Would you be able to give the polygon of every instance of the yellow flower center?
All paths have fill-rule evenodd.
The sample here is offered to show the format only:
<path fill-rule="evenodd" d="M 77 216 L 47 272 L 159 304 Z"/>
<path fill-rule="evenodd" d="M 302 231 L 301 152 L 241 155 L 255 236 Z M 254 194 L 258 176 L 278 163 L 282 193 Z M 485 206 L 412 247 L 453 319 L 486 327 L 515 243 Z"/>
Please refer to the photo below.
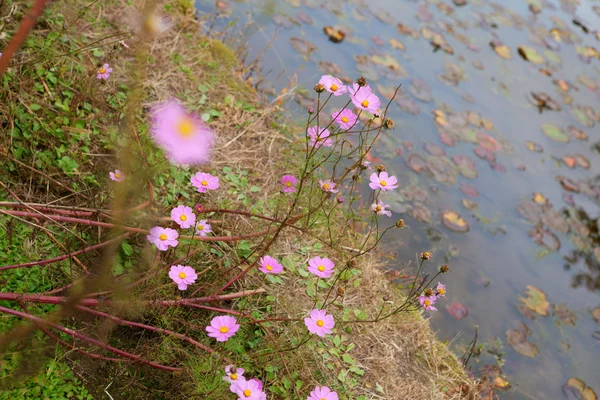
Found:
<path fill-rule="evenodd" d="M 271 271 L 273 270 L 273 267 L 269 265 L 266 265 L 265 268 L 266 270 Z"/>
<path fill-rule="evenodd" d="M 252 393 L 249 389 L 247 389 L 243 391 L 244 396 L 249 397 L 253 394 Z"/>
<path fill-rule="evenodd" d="M 106 71 L 106 69 L 102 67 L 102 68 L 99 69 L 99 73 L 102 74 L 104 74 Z"/>
<path fill-rule="evenodd" d="M 326 183 L 324 184 L 323 185 L 323 189 L 328 190 L 330 189 L 330 185 Z"/>
<path fill-rule="evenodd" d="M 387 185 L 387 182 L 385 181 L 380 181 L 380 185 L 384 187 L 388 186 Z"/>
<path fill-rule="evenodd" d="M 424 305 L 428 307 L 429 306 L 431 305 L 431 301 L 429 300 L 424 300 Z"/>
<path fill-rule="evenodd" d="M 317 269 L 321 272 L 323 272 L 325 269 L 326 268 L 322 265 L 319 265 Z"/>
<path fill-rule="evenodd" d="M 209 183 L 205 180 L 202 180 L 201 183 L 202 186 L 207 186 L 208 184 Z"/>
<path fill-rule="evenodd" d="M 375 208 L 377 212 L 380 212 L 382 209 L 382 207 L 378 205 L 379 206 L 375 206 L 377 207 Z"/>
<path fill-rule="evenodd" d="M 444 288 L 440 288 L 439 290 L 438 288 L 438 293 L 442 295 L 446 294 L 445 293 L 445 289 Z"/>
<path fill-rule="evenodd" d="M 341 116 L 341 121 L 345 123 L 348 123 L 349 121 L 349 119 L 347 117 L 343 116 L 342 118 Z"/>
<path fill-rule="evenodd" d="M 163 241 L 167 239 L 167 235 L 163 233 L 163 235 L 162 233 L 159 237 L 159 239 Z"/>
<path fill-rule="evenodd" d="M 362 107 L 367 108 L 369 105 L 369 101 L 367 100 L 363 100 L 361 103 Z"/>
<path fill-rule="evenodd" d="M 238 379 L 237 374 L 233 373 L 230 375 L 230 379 L 235 380 L 237 380 Z"/>
<path fill-rule="evenodd" d="M 338 90 L 338 86 L 336 84 L 332 84 L 330 88 L 332 92 L 333 91 L 334 92 Z"/>
<path fill-rule="evenodd" d="M 219 331 L 222 333 L 227 333 L 229 331 L 228 327 L 224 326 L 222 326 Z"/>
<path fill-rule="evenodd" d="M 187 138 L 191 136 L 193 132 L 194 128 L 192 121 L 188 118 L 183 118 L 177 125 L 177 130 L 180 136 Z"/>
<path fill-rule="evenodd" d="M 288 181 L 284 184 L 288 187 L 291 187 L 292 186 L 292 182 L 290 181 Z"/>
<path fill-rule="evenodd" d="M 186 221 L 187 220 L 187 216 L 183 214 L 180 216 L 180 220 L 182 221 Z"/>
<path fill-rule="evenodd" d="M 199 224 L 198 223 L 197 228 L 199 231 L 203 231 L 204 230 L 204 226 L 201 224 Z"/>
<path fill-rule="evenodd" d="M 114 173 L 114 177 L 117 179 L 119 179 L 121 176 L 122 175 L 118 173 Z"/>
<path fill-rule="evenodd" d="M 323 327 L 324 325 L 324 321 L 322 320 L 317 320 L 316 325 L 320 327 Z"/>
<path fill-rule="evenodd" d="M 186 274 L 183 272 L 181 272 L 180 271 L 179 276 L 181 279 L 185 279 L 186 278 Z"/>

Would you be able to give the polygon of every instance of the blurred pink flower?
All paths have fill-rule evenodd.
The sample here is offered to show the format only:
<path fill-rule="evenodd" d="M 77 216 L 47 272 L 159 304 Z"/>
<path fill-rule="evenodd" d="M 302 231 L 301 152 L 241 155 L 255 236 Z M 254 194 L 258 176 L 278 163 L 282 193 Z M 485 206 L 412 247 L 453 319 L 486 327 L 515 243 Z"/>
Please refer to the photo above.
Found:
<path fill-rule="evenodd" d="M 196 225 L 196 234 L 200 235 L 202 237 L 206 237 L 208 233 L 212 233 L 212 229 L 210 223 L 207 222 L 207 220 L 200 220 Z"/>
<path fill-rule="evenodd" d="M 396 176 L 389 176 L 387 172 L 383 171 L 378 175 L 374 172 L 370 177 L 370 181 L 369 186 L 374 190 L 380 189 L 383 191 L 387 191 L 392 190 L 398 187 L 397 182 L 398 182 Z"/>
<path fill-rule="evenodd" d="M 335 188 L 336 184 L 330 180 L 322 181 L 324 180 L 319 180 L 320 187 L 321 187 L 323 191 L 332 193 L 336 193 L 340 191 L 336 189 Z"/>
<path fill-rule="evenodd" d="M 175 265 L 170 267 L 169 276 L 174 282 L 178 284 L 178 288 L 181 290 L 186 290 L 188 286 L 196 281 L 197 275 L 195 271 L 192 267 L 188 266 L 179 265 Z"/>
<path fill-rule="evenodd" d="M 310 392 L 310 394 L 307 400 L 338 400 L 338 396 L 336 392 L 331 391 L 328 387 L 324 386 L 320 387 L 316 386 L 314 390 Z"/>
<path fill-rule="evenodd" d="M 317 276 L 321 278 L 329 278 L 333 275 L 335 266 L 334 262 L 327 258 L 323 258 L 316 256 L 308 261 L 308 271 Z"/>
<path fill-rule="evenodd" d="M 171 219 L 177 223 L 180 227 L 186 229 L 191 227 L 195 225 L 196 216 L 193 212 L 192 208 L 184 205 L 180 205 L 171 210 Z"/>
<path fill-rule="evenodd" d="M 198 192 L 203 193 L 207 192 L 209 190 L 217 190 L 220 186 L 219 178 L 208 173 L 198 172 L 193 176 L 192 176 L 190 180 L 193 186 L 195 186 L 198 190 Z"/>
<path fill-rule="evenodd" d="M 329 138 L 330 134 L 329 130 L 324 128 L 320 130 L 320 134 L 317 134 L 318 130 L 316 126 L 311 126 L 313 127 L 308 128 L 307 133 L 310 138 L 309 145 L 317 149 L 321 147 L 321 146 L 330 147 L 333 145 L 333 139 Z"/>
<path fill-rule="evenodd" d="M 97 74 L 97 79 L 102 80 L 107 80 L 110 76 L 110 75 L 113 70 L 109 65 L 110 64 L 106 63 L 98 69 Z"/>
<path fill-rule="evenodd" d="M 283 265 L 278 262 L 278 260 L 273 257 L 269 256 L 265 256 L 260 258 L 260 266 L 262 266 L 258 269 L 266 274 L 280 274 L 283 270 Z"/>
<path fill-rule="evenodd" d="M 445 285 L 438 282 L 438 283 L 435 289 L 436 297 L 440 298 L 446 298 L 446 287 Z"/>
<path fill-rule="evenodd" d="M 437 310 L 438 309 L 433 306 L 435 303 L 437 299 L 435 296 L 431 296 L 431 297 L 423 295 L 420 295 L 418 300 L 422 307 L 426 309 L 426 310 L 437 311 Z"/>
<path fill-rule="evenodd" d="M 207 127 L 197 115 L 187 112 L 183 106 L 175 101 L 169 101 L 154 107 L 151 113 L 152 119 L 150 134 L 155 142 L 166 152 L 169 159 L 176 164 L 202 164 L 209 161 L 213 144 L 215 140 L 213 132 Z"/>
<path fill-rule="evenodd" d="M 319 79 L 319 84 L 322 84 L 327 92 L 331 93 L 335 96 L 339 96 L 347 92 L 348 90 L 347 86 L 343 85 L 341 80 L 330 75 L 324 75 Z"/>
<path fill-rule="evenodd" d="M 118 182 L 123 182 L 125 179 L 125 175 L 119 170 L 117 169 L 113 172 L 109 172 L 109 176 L 111 180 Z"/>
<path fill-rule="evenodd" d="M 283 191 L 284 193 L 295 192 L 296 190 L 297 179 L 292 175 L 287 174 L 282 176 L 281 181 L 282 186 L 283 184 Z"/>
<path fill-rule="evenodd" d="M 390 211 L 386 209 L 390 206 L 386 204 L 385 204 L 380 200 L 377 202 L 372 204 L 370 208 L 370 209 L 378 215 L 385 215 L 389 217 L 391 217 L 391 211 Z"/>
<path fill-rule="evenodd" d="M 231 364 L 226 366 L 225 371 L 226 375 L 227 376 L 223 377 L 223 380 L 232 384 L 237 383 L 240 379 L 240 378 L 244 379 L 243 375 L 245 371 L 243 368 L 235 368 L 233 364 L 232 366 Z M 229 390 L 233 391 L 231 388 Z"/>
<path fill-rule="evenodd" d="M 354 88 L 349 90 L 351 99 L 353 104 L 360 109 L 365 110 L 373 114 L 377 114 L 380 112 L 380 108 L 381 104 L 379 99 L 372 91 L 371 87 L 367 85 L 367 86 L 362 87 L 355 83 L 354 82 L 353 87 Z"/>
<path fill-rule="evenodd" d="M 348 130 L 352 128 L 356 123 L 358 116 L 352 112 L 353 111 L 349 109 L 345 109 L 340 112 L 333 112 L 332 116 L 338 124 L 342 130 Z"/>
<path fill-rule="evenodd" d="M 207 332 L 209 332 L 208 336 L 215 338 L 219 342 L 224 342 L 233 337 L 240 327 L 235 318 L 230 316 L 217 316 L 212 319 L 210 325 L 206 327 Z"/>
<path fill-rule="evenodd" d="M 169 246 L 174 247 L 178 246 L 178 233 L 175 229 L 167 228 L 157 227 L 150 229 L 147 239 L 157 247 L 161 251 L 166 251 Z"/>
<path fill-rule="evenodd" d="M 266 399 L 264 392 L 260 389 L 257 381 L 252 379 L 253 380 L 246 380 L 238 382 L 236 385 L 232 385 L 233 392 L 239 396 L 237 400 L 261 400 Z"/>
<path fill-rule="evenodd" d="M 327 314 L 325 310 L 314 309 L 310 312 L 310 316 L 304 319 L 305 324 L 309 331 L 310 332 L 317 335 L 324 338 L 326 334 L 331 334 L 333 329 L 335 325 L 334 319 L 332 315 Z"/>

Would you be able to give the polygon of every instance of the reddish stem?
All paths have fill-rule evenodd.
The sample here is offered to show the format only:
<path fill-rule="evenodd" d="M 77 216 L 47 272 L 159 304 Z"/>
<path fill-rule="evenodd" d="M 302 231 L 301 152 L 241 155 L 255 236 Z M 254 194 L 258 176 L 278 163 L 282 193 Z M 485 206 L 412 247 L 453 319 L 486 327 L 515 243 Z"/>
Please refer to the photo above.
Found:
<path fill-rule="evenodd" d="M 28 320 L 37 325 L 45 325 L 76 338 L 100 347 L 108 351 L 134 361 L 140 362 L 142 363 L 158 369 L 170 371 L 181 371 L 181 368 L 167 366 L 143 359 L 141 356 L 124 351 L 111 346 L 101 341 L 85 335 L 73 330 L 35 316 L 8 308 L 0 306 L 0 312 L 1 312 L 17 316 Z"/>
<path fill-rule="evenodd" d="M 120 241 L 130 235 L 127 233 L 118 237 L 102 243 L 98 244 L 76 251 L 64 255 L 49 259 L 43 260 L 34 261 L 26 263 L 4 266 L 0 267 L 0 271 L 5 270 L 25 267 L 38 266 L 45 265 L 64 260 L 75 256 L 84 253 L 101 248 L 110 244 Z"/>

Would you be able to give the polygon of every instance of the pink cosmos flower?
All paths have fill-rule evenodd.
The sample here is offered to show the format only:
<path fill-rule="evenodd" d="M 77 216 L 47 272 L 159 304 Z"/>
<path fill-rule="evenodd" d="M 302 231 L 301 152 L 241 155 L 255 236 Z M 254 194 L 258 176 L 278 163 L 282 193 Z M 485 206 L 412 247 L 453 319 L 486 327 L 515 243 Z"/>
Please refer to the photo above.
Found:
<path fill-rule="evenodd" d="M 125 42 L 124 40 L 120 40 L 119 43 L 122 46 L 126 49 L 129 49 L 129 47 Z"/>
<path fill-rule="evenodd" d="M 208 173 L 198 172 L 193 176 L 192 176 L 190 180 L 193 186 L 195 186 L 198 190 L 198 192 L 203 193 L 207 192 L 209 190 L 215 190 L 220 187 L 219 178 Z"/>
<path fill-rule="evenodd" d="M 97 74 L 97 79 L 100 80 L 107 80 L 110 76 L 110 75 L 113 70 L 109 65 L 110 64 L 106 63 L 103 66 L 98 69 Z"/>
<path fill-rule="evenodd" d="M 333 275 L 335 266 L 334 262 L 327 258 L 323 258 L 316 256 L 308 261 L 308 271 L 317 276 L 321 278 L 329 278 Z"/>
<path fill-rule="evenodd" d="M 188 266 L 179 265 L 175 265 L 170 267 L 169 276 L 174 282 L 178 284 L 179 290 L 186 290 L 188 286 L 196 281 L 197 275 L 195 271 L 192 267 Z"/>
<path fill-rule="evenodd" d="M 200 220 L 196 225 L 196 234 L 200 235 L 202 237 L 206 237 L 208 233 L 212 232 L 211 224 L 206 221 L 208 220 Z"/>
<path fill-rule="evenodd" d="M 176 164 L 202 164 L 208 162 L 210 158 L 212 147 L 215 141 L 214 134 L 202 121 L 197 115 L 187 112 L 183 106 L 175 101 L 169 101 L 153 108 L 151 113 L 152 117 L 151 129 L 150 133 L 154 141 L 166 152 L 169 159 Z"/>
<path fill-rule="evenodd" d="M 389 176 L 387 172 L 383 171 L 378 175 L 374 172 L 370 177 L 370 181 L 369 186 L 374 190 L 380 189 L 383 191 L 387 191 L 392 190 L 398 187 L 397 182 L 398 182 L 396 176 Z"/>
<path fill-rule="evenodd" d="M 245 371 L 243 368 L 237 368 L 230 364 L 226 366 L 225 370 L 226 376 L 223 377 L 223 380 L 232 384 L 236 384 L 235 383 L 240 381 L 240 379 L 244 379 L 243 375 Z"/>
<path fill-rule="evenodd" d="M 362 160 L 361 164 L 365 169 L 371 169 L 371 162 L 366 159 L 363 159 L 363 162 Z"/>
<path fill-rule="evenodd" d="M 118 182 L 123 182 L 125 179 L 125 175 L 119 170 L 117 169 L 113 172 L 109 172 L 109 176 L 111 180 Z"/>
<path fill-rule="evenodd" d="M 324 128 L 320 130 L 320 134 L 317 134 L 318 131 L 316 126 L 308 128 L 307 132 L 310 139 L 309 145 L 318 149 L 322 146 L 328 147 L 332 147 L 333 143 L 333 139 L 329 138 L 330 134 L 329 130 Z"/>
<path fill-rule="evenodd" d="M 193 212 L 192 208 L 184 205 L 180 205 L 171 210 L 171 219 L 177 223 L 180 227 L 186 229 L 191 227 L 195 225 L 196 216 Z"/>
<path fill-rule="evenodd" d="M 263 389 L 263 385 L 262 381 L 258 380 L 260 379 L 254 378 L 252 379 L 251 380 L 256 382 L 258 386 L 259 390 L 262 390 Z"/>
<path fill-rule="evenodd" d="M 328 387 L 324 386 L 320 387 L 316 386 L 314 390 L 310 392 L 310 394 L 307 400 L 338 400 L 338 396 L 336 392 L 331 391 Z"/>
<path fill-rule="evenodd" d="M 391 217 L 391 211 L 390 211 L 386 209 L 390 206 L 386 204 L 385 204 L 380 200 L 377 202 L 372 204 L 370 208 L 373 212 L 377 213 L 377 215 L 385 215 L 389 217 Z"/>
<path fill-rule="evenodd" d="M 262 266 L 258 269 L 266 274 L 280 274 L 283 270 L 283 265 L 278 262 L 278 260 L 273 257 L 269 256 L 265 256 L 260 258 L 260 266 Z"/>
<path fill-rule="evenodd" d="M 436 297 L 441 298 L 439 297 L 446 298 L 446 287 L 445 285 L 438 282 L 438 283 L 435 289 Z"/>
<path fill-rule="evenodd" d="M 356 123 L 358 116 L 352 112 L 353 111 L 349 109 L 345 109 L 340 112 L 333 112 L 332 116 L 338 124 L 342 130 L 348 130 L 352 128 Z"/>
<path fill-rule="evenodd" d="M 365 110 L 373 114 L 378 114 L 380 111 L 380 101 L 378 97 L 374 94 L 369 86 L 360 87 L 358 84 L 354 83 L 353 88 L 349 90 L 351 99 L 353 104 L 360 109 Z"/>
<path fill-rule="evenodd" d="M 283 192 L 286 193 L 295 192 L 296 190 L 297 179 L 292 175 L 286 174 L 288 175 L 283 175 L 281 179 L 281 183 L 283 186 Z"/>
<path fill-rule="evenodd" d="M 147 239 L 157 247 L 161 251 L 166 251 L 169 246 L 174 247 L 178 246 L 178 233 L 175 229 L 167 228 L 157 227 L 150 229 Z"/>
<path fill-rule="evenodd" d="M 217 316 L 212 319 L 210 325 L 206 327 L 207 332 L 209 337 L 213 337 L 219 342 L 224 342 L 233 337 L 240 327 L 235 318 L 231 316 Z"/>
<path fill-rule="evenodd" d="M 336 189 L 335 188 L 336 184 L 330 180 L 322 181 L 324 180 L 319 180 L 320 187 L 321 187 L 323 191 L 332 193 L 336 193 L 340 191 Z"/>
<path fill-rule="evenodd" d="M 259 384 L 254 380 L 245 380 L 237 383 L 234 388 L 233 392 L 239 396 L 237 400 L 259 400 L 266 399 L 266 396 L 263 391 L 259 388 Z"/>
<path fill-rule="evenodd" d="M 339 96 L 347 92 L 348 88 L 344 85 L 341 80 L 330 75 L 324 75 L 319 79 L 319 84 L 322 84 L 325 88 L 327 92 L 331 93 L 335 96 Z"/>
<path fill-rule="evenodd" d="M 332 315 L 327 314 L 325 310 L 313 309 L 310 313 L 310 317 L 304 319 L 305 324 L 309 331 L 310 332 L 317 335 L 324 338 L 326 334 L 331 334 L 333 329 L 335 325 L 334 319 Z"/>
<path fill-rule="evenodd" d="M 437 311 L 437 310 L 438 309 L 433 306 L 436 301 L 438 299 L 434 296 L 429 297 L 424 295 L 420 295 L 418 300 L 422 307 L 426 309 L 426 310 Z"/>

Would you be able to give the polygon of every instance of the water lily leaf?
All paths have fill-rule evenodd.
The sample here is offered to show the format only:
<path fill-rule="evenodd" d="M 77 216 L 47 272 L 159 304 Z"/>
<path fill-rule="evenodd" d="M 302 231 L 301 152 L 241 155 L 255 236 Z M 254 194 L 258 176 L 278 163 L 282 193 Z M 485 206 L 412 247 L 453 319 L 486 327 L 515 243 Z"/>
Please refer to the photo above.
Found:
<path fill-rule="evenodd" d="M 338 43 L 342 42 L 345 38 L 346 37 L 346 33 L 342 31 L 331 26 L 324 26 L 323 31 L 330 41 L 334 43 Z"/>
<path fill-rule="evenodd" d="M 423 147 L 430 155 L 442 157 L 446 155 L 446 153 L 444 149 L 440 146 L 436 144 L 432 143 L 425 143 Z"/>
<path fill-rule="evenodd" d="M 418 39 L 419 37 L 419 33 L 415 30 L 400 22 L 397 26 L 397 30 L 403 35 L 413 37 L 411 38 Z"/>
<path fill-rule="evenodd" d="M 448 305 L 446 305 L 446 310 L 447 309 L 451 316 L 458 320 L 462 320 L 468 316 L 468 310 L 463 304 L 456 302 L 453 303 Z"/>
<path fill-rule="evenodd" d="M 498 375 L 495 379 L 494 377 L 494 387 L 497 389 L 503 390 L 507 390 L 510 389 L 510 385 L 511 386 L 509 382 L 503 378 L 499 376 Z"/>
<path fill-rule="evenodd" d="M 526 46 L 519 46 L 518 51 L 519 55 L 525 60 L 535 64 L 540 64 L 544 63 L 544 59 L 534 48 Z"/>
<path fill-rule="evenodd" d="M 476 165 L 470 157 L 463 155 L 458 155 L 453 157 L 452 156 L 452 160 L 457 166 L 460 174 L 467 178 L 474 179 L 478 176 Z"/>
<path fill-rule="evenodd" d="M 549 50 L 545 50 L 544 52 L 544 56 L 550 61 L 556 64 L 560 64 L 562 63 L 562 59 L 561 58 L 556 52 Z"/>
<path fill-rule="evenodd" d="M 300 11 L 299 10 L 296 14 L 296 17 L 302 22 L 309 25 L 313 25 L 314 23 L 314 21 L 312 17 L 308 14 L 304 12 Z"/>
<path fill-rule="evenodd" d="M 559 127 L 555 125 L 551 124 L 543 124 L 542 129 L 543 133 L 550 138 L 558 142 L 564 143 L 568 143 L 570 140 L 569 136 Z"/>
<path fill-rule="evenodd" d="M 501 42 L 497 40 L 490 41 L 490 45 L 495 52 L 501 57 L 505 59 L 511 59 L 511 52 L 509 47 L 505 45 Z"/>
<path fill-rule="evenodd" d="M 542 222 L 549 228 L 555 232 L 562 233 L 568 233 L 570 229 L 569 223 L 561 211 L 552 208 L 548 208 L 542 217 Z"/>
<path fill-rule="evenodd" d="M 590 168 L 590 161 L 584 156 L 580 154 L 576 154 L 573 156 L 576 161 L 577 165 L 586 170 Z"/>
<path fill-rule="evenodd" d="M 404 67 L 394 58 L 388 54 L 384 56 L 378 55 L 372 56 L 372 62 L 377 65 L 385 67 L 396 74 L 400 77 L 407 77 L 408 74 Z"/>
<path fill-rule="evenodd" d="M 413 78 L 409 87 L 409 91 L 416 99 L 426 103 L 430 102 L 434 99 L 431 94 L 431 89 L 427 82 L 419 78 Z"/>
<path fill-rule="evenodd" d="M 562 160 L 565 165 L 570 168 L 575 168 L 577 162 L 574 157 L 566 155 L 562 157 Z"/>
<path fill-rule="evenodd" d="M 473 210 L 477 208 L 478 208 L 478 204 L 475 202 L 471 200 L 464 198 L 461 201 L 463 207 L 469 211 Z"/>
<path fill-rule="evenodd" d="M 461 192 L 468 196 L 473 197 L 478 197 L 479 193 L 476 187 L 465 182 L 462 182 L 460 188 Z"/>
<path fill-rule="evenodd" d="M 591 313 L 592 317 L 596 323 L 600 325 L 600 306 L 592 310 Z"/>
<path fill-rule="evenodd" d="M 539 153 L 543 152 L 543 147 L 540 145 L 534 142 L 530 141 L 526 141 L 525 144 L 526 146 L 530 151 Z"/>
<path fill-rule="evenodd" d="M 538 224 L 541 220 L 543 214 L 543 210 L 537 204 L 532 201 L 527 199 L 523 199 L 517 206 L 517 211 L 519 215 L 527 220 L 533 224 Z"/>
<path fill-rule="evenodd" d="M 409 210 L 409 214 L 414 218 L 420 221 L 425 222 L 431 224 L 433 220 L 432 221 L 432 216 L 431 212 L 423 203 L 419 202 L 414 202 L 413 206 Z"/>
<path fill-rule="evenodd" d="M 410 154 L 406 160 L 407 165 L 410 169 L 419 174 L 420 174 L 422 170 L 426 167 L 427 163 L 426 163 L 425 159 L 418 154 Z"/>
<path fill-rule="evenodd" d="M 527 357 L 534 358 L 538 355 L 539 351 L 536 345 L 531 343 L 532 342 L 527 341 L 527 335 L 528 337 L 530 332 L 525 325 L 521 323 L 523 328 L 521 329 L 510 330 L 506 331 L 506 337 L 507 341 L 513 348 L 516 351 L 520 354 Z"/>
<path fill-rule="evenodd" d="M 568 399 L 570 398 L 580 400 L 597 400 L 597 397 L 593 389 L 586 385 L 584 381 L 576 378 L 570 378 L 567 382 L 563 387 L 563 392 Z"/>
<path fill-rule="evenodd" d="M 550 204 L 549 201 L 543 194 L 539 193 L 534 193 L 532 197 L 533 202 L 541 206 L 546 206 Z"/>
<path fill-rule="evenodd" d="M 356 66 L 357 71 L 364 77 L 369 80 L 369 81 L 374 82 L 378 81 L 380 78 L 379 74 L 371 66 L 359 63 Z"/>
<path fill-rule="evenodd" d="M 571 125 L 569 125 L 567 129 L 569 133 L 570 136 L 577 140 L 582 140 L 587 142 L 588 138 L 587 134 L 580 129 Z"/>
<path fill-rule="evenodd" d="M 534 286 L 528 285 L 526 293 L 526 297 L 520 297 L 519 300 L 528 308 L 541 316 L 548 316 L 551 308 L 551 304 L 546 300 L 546 294 L 542 291 Z"/>
<path fill-rule="evenodd" d="M 578 193 L 581 191 L 580 187 L 578 183 L 566 177 L 562 176 L 557 176 L 556 179 L 561 185 L 563 189 L 571 192 Z"/>
<path fill-rule="evenodd" d="M 576 321 L 576 317 L 574 313 L 570 310 L 569 310 L 565 304 L 561 304 L 563 305 L 558 305 L 554 307 L 553 312 L 553 316 L 558 318 L 558 323 L 565 325 L 575 326 Z"/>
<path fill-rule="evenodd" d="M 578 107 L 572 107 L 571 109 L 571 113 L 576 120 L 584 126 L 590 128 L 594 126 L 595 122 L 582 108 Z"/>
<path fill-rule="evenodd" d="M 416 115 L 420 113 L 420 109 L 416 102 L 405 93 L 400 90 L 394 100 L 400 109 L 413 115 Z"/>
<path fill-rule="evenodd" d="M 389 43 L 393 49 L 397 49 L 403 51 L 405 51 L 405 45 L 401 42 L 396 39 L 393 38 L 389 40 Z"/>
<path fill-rule="evenodd" d="M 443 184 L 454 184 L 456 181 L 456 168 L 447 157 L 431 156 L 427 158 L 427 171 L 431 173 L 436 181 Z"/>
<path fill-rule="evenodd" d="M 442 212 L 441 219 L 442 217 L 442 223 L 450 230 L 454 232 L 459 232 L 463 233 L 469 231 L 469 225 L 465 219 L 460 216 L 457 212 L 451 210 L 447 210 Z"/>
<path fill-rule="evenodd" d="M 293 37 L 289 39 L 292 46 L 297 52 L 306 57 L 313 51 L 317 49 L 315 45 L 308 41 L 304 39 L 296 37 Z"/>
<path fill-rule="evenodd" d="M 529 233 L 532 238 L 539 246 L 543 246 L 549 251 L 559 251 L 561 243 L 557 236 L 550 231 L 544 229 L 538 228 L 536 229 L 532 229 Z"/>
<path fill-rule="evenodd" d="M 530 102 L 537 107 L 540 112 L 545 109 L 553 111 L 561 111 L 562 107 L 558 102 L 545 92 L 531 92 L 529 98 Z"/>

